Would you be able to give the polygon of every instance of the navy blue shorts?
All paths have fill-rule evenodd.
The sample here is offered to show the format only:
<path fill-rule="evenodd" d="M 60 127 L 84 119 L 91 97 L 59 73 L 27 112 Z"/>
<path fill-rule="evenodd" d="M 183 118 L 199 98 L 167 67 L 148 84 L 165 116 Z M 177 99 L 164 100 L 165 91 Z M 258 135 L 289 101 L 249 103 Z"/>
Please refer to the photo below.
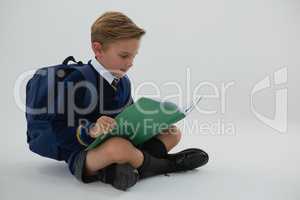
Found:
<path fill-rule="evenodd" d="M 89 176 L 88 177 L 85 173 L 85 165 L 87 153 L 88 152 L 83 150 L 73 154 L 69 160 L 68 163 L 71 174 L 73 174 L 76 178 L 78 180 L 81 182 L 85 183 L 89 183 L 99 181 L 106 182 L 105 175 L 105 169 L 101 170 L 99 170 L 97 175 Z"/>

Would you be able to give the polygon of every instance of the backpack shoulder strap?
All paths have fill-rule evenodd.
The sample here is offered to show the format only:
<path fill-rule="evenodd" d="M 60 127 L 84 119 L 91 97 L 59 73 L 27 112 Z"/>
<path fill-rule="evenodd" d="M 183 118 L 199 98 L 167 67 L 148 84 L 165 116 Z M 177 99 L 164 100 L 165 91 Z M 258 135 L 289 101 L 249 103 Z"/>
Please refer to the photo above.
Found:
<path fill-rule="evenodd" d="M 70 61 L 71 61 L 78 64 L 79 65 L 83 65 L 83 63 L 84 62 L 80 61 L 77 62 L 73 56 L 68 56 L 67 59 L 66 57 L 62 63 L 64 65 L 68 65 Z"/>
<path fill-rule="evenodd" d="M 73 56 L 69 56 L 64 60 L 62 64 L 65 65 L 69 66 L 71 68 L 80 72 L 83 76 L 85 80 L 86 81 L 87 81 L 97 88 L 97 78 L 95 74 L 91 68 L 92 67 L 90 63 L 91 61 L 88 62 L 88 64 L 85 64 L 81 61 L 76 61 Z M 86 90 L 84 97 L 84 102 L 89 102 L 91 101 L 90 97 L 92 96 L 88 95 L 88 90 Z M 77 64 L 78 65 L 69 65 L 69 62 L 71 61 Z"/>
<path fill-rule="evenodd" d="M 90 63 L 91 61 L 88 62 L 88 64 L 85 64 L 81 61 L 76 61 L 73 56 L 69 56 L 61 63 L 64 65 L 69 66 L 69 67 L 78 71 L 83 75 L 84 79 L 88 81 L 94 85 L 97 85 L 97 80 L 95 75 L 91 69 L 90 70 L 91 65 Z M 78 65 L 69 65 L 69 62 L 71 61 L 77 64 Z"/>

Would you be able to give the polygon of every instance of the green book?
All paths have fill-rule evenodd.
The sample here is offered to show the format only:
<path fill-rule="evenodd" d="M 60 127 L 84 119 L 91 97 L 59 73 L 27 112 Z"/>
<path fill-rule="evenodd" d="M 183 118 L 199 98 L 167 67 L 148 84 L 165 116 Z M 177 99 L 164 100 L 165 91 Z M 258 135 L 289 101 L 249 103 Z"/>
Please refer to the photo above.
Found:
<path fill-rule="evenodd" d="M 185 109 L 181 109 L 175 104 L 171 102 L 167 101 L 160 101 L 144 97 L 143 97 L 131 105 L 126 108 L 119 114 L 115 118 L 117 125 L 112 131 L 101 135 L 96 138 L 93 143 L 88 146 L 86 150 L 89 150 L 95 148 L 106 140 L 112 137 L 117 137 L 115 136 L 126 138 L 131 140 L 134 145 L 138 145 L 143 143 L 158 134 L 163 130 L 168 128 L 171 125 L 175 123 L 184 118 L 188 113 L 192 111 L 195 106 L 201 99 L 201 97 L 187 108 Z"/>

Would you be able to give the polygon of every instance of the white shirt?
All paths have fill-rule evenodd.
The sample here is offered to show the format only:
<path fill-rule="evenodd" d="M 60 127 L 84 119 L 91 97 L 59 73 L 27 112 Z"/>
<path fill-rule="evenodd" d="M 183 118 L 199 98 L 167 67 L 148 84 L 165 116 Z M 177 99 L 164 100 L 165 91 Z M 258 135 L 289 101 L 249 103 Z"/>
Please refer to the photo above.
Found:
<path fill-rule="evenodd" d="M 119 79 L 115 76 L 102 65 L 98 62 L 99 61 L 95 59 L 97 58 L 92 58 L 91 61 L 91 63 L 95 70 L 110 84 L 112 84 L 112 83 L 114 79 Z"/>

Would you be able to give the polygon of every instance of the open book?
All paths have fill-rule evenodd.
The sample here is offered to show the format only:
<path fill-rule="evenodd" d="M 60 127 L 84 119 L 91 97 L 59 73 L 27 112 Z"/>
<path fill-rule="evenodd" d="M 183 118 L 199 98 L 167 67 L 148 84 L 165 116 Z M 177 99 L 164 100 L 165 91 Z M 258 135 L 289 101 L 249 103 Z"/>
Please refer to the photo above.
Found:
<path fill-rule="evenodd" d="M 143 97 L 137 101 L 133 104 L 124 109 L 115 119 L 118 125 L 110 132 L 101 135 L 96 138 L 93 143 L 88 146 L 86 150 L 89 150 L 95 148 L 109 138 L 116 136 L 126 138 L 131 140 L 134 145 L 139 145 L 150 139 L 171 125 L 175 123 L 184 118 L 192 111 L 202 98 L 200 97 L 193 102 L 187 107 L 183 109 L 178 107 L 177 105 L 171 102 L 167 101 L 161 101 Z"/>

